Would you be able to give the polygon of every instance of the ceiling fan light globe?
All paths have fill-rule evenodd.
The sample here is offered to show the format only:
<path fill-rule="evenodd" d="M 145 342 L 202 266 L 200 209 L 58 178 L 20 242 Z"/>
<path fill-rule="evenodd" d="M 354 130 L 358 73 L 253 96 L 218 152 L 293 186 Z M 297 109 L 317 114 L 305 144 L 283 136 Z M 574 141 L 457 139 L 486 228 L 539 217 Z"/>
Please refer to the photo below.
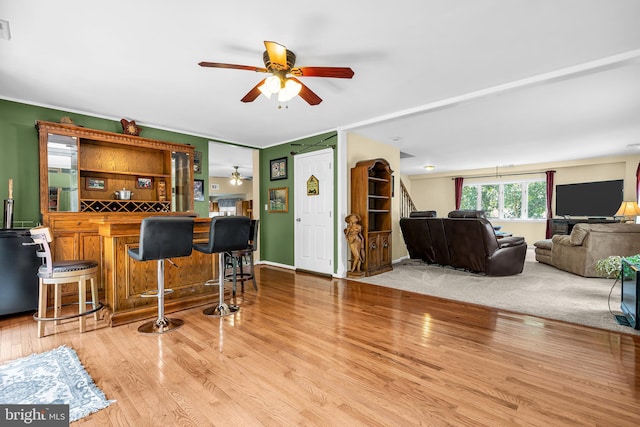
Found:
<path fill-rule="evenodd" d="M 302 85 L 297 82 L 293 80 L 288 79 L 285 84 L 284 88 L 279 92 L 278 97 L 278 102 L 285 102 L 290 100 L 299 94 L 301 90 Z"/>
<path fill-rule="evenodd" d="M 271 99 L 270 98 L 272 94 L 268 89 L 264 83 L 258 87 L 258 89 L 263 95 L 269 99 Z"/>
<path fill-rule="evenodd" d="M 281 81 L 279 77 L 274 75 L 266 79 L 264 84 L 260 87 L 264 86 L 266 90 L 267 90 L 272 94 L 280 92 L 281 88 Z"/>

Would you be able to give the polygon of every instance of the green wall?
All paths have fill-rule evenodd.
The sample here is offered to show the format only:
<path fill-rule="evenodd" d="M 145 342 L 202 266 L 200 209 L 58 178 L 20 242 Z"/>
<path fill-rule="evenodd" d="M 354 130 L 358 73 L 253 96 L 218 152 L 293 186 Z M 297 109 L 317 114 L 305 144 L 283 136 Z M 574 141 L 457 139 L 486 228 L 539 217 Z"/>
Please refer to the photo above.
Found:
<path fill-rule="evenodd" d="M 111 120 L 4 100 L 0 100 L 0 201 L 8 198 L 8 181 L 11 177 L 14 181 L 14 227 L 31 227 L 40 222 L 39 191 L 38 135 L 34 125 L 37 120 L 59 122 L 61 117 L 70 116 L 76 124 L 89 128 L 121 133 L 122 127 L 118 120 Z M 326 148 L 327 144 L 336 145 L 338 139 L 332 138 L 320 143 L 336 132 L 327 133 L 260 150 L 260 213 L 260 237 L 261 259 L 275 263 L 294 266 L 294 163 L 291 151 L 309 152 Z M 152 139 L 193 145 L 196 150 L 203 152 L 202 173 L 193 177 L 205 180 L 205 189 L 209 188 L 208 175 L 208 143 L 209 139 L 142 126 L 141 136 Z M 285 187 L 289 188 L 289 209 L 287 213 L 269 213 L 263 208 L 268 198 L 268 188 Z M 269 160 L 287 156 L 288 162 L 288 178 L 283 180 L 270 181 Z M 195 211 L 202 217 L 208 217 L 208 198 L 203 202 L 195 202 Z M 334 179 L 337 183 L 337 167 L 334 167 Z M 334 213 L 338 196 L 334 193 Z M 334 165 L 337 164 L 337 155 L 334 149 Z M 334 258 L 337 259 L 337 244 L 334 248 Z M 337 225 L 333 224 L 335 236 Z"/>
<path fill-rule="evenodd" d="M 294 185 L 294 157 L 290 152 L 299 151 L 306 153 L 327 148 L 326 145 L 337 145 L 337 137 L 327 139 L 336 133 L 335 131 L 260 150 L 260 198 L 261 202 L 260 211 L 260 252 L 262 260 L 290 266 L 294 266 L 294 228 L 295 220 L 294 213 L 295 200 Z M 269 188 L 279 188 L 288 187 L 289 204 L 287 213 L 269 213 L 264 207 L 268 200 L 268 194 Z M 270 181 L 270 160 L 282 158 L 287 157 L 287 179 Z M 337 195 L 334 191 L 334 212 L 336 211 L 337 201 Z M 337 167 L 334 167 L 334 182 L 337 182 Z M 337 165 L 337 153 L 334 149 L 334 165 Z M 337 259 L 337 243 L 334 247 L 334 259 Z M 334 273 L 336 272 L 337 262 L 334 262 Z M 334 237 L 336 232 L 334 221 Z M 310 147 L 317 143 L 317 147 Z M 320 142 L 326 139 L 324 144 Z"/>
<path fill-rule="evenodd" d="M 40 222 L 39 193 L 39 176 L 38 135 L 34 124 L 38 120 L 57 122 L 64 116 L 72 117 L 74 123 L 88 128 L 121 133 L 123 128 L 118 120 L 110 120 L 4 100 L 0 100 L 0 200 L 8 199 L 8 180 L 12 177 L 14 185 L 14 227 L 30 227 Z M 143 127 L 141 137 L 193 145 L 197 151 L 201 151 L 204 159 L 208 158 L 208 139 L 159 129 Z M 208 217 L 208 198 L 203 202 L 194 202 L 195 212 L 204 217 Z M 193 176 L 197 179 L 205 179 L 205 188 L 208 188 L 208 163 L 204 161 L 202 174 Z"/>

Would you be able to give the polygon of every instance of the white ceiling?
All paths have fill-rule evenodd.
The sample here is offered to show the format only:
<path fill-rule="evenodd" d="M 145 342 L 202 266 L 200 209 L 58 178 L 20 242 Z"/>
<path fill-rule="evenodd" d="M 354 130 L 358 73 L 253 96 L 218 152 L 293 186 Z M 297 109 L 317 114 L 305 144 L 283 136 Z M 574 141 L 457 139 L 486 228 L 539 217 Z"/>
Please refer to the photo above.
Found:
<path fill-rule="evenodd" d="M 631 153 L 626 145 L 640 142 L 640 0 L 400 0 L 384 2 L 330 0 L 278 6 L 256 0 L 228 2 L 197 1 L 179 2 L 152 0 L 93 2 L 89 6 L 82 0 L 0 0 L 0 19 L 10 22 L 11 40 L 0 40 L 0 98 L 115 119 L 135 119 L 140 126 L 156 127 L 261 148 L 337 129 L 349 130 L 399 147 L 402 152 L 415 156 L 401 161 L 402 174 L 424 174 L 423 165 L 434 164 L 437 172 Z M 306 77 L 301 80 L 325 101 L 313 108 L 297 97 L 279 110 L 276 101 L 260 97 L 249 105 L 239 101 L 265 75 L 247 71 L 198 67 L 199 60 L 262 66 L 263 40 L 277 41 L 296 53 L 298 66 L 349 66 L 356 72 L 353 80 Z M 216 162 L 228 166 L 221 176 L 227 176 L 240 161 L 219 156 Z"/>

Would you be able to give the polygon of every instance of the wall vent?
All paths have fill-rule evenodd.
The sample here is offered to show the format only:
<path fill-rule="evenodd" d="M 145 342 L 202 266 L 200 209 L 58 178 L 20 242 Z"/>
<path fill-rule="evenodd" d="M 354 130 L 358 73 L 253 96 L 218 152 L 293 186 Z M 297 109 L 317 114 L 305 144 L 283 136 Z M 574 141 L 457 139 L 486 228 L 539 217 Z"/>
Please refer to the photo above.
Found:
<path fill-rule="evenodd" d="M 0 19 L 0 39 L 10 40 L 11 36 L 10 35 L 9 22 L 5 20 Z"/>

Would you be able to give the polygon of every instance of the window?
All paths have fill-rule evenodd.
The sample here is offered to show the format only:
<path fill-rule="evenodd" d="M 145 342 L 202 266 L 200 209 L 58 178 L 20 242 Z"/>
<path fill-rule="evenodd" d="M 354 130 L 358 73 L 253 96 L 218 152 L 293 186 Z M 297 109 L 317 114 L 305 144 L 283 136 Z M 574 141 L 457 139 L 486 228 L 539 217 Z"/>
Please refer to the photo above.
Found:
<path fill-rule="evenodd" d="M 498 219 L 546 219 L 546 183 L 543 179 L 535 181 L 528 181 L 493 183 L 486 183 L 468 184 L 463 186 L 461 205 L 461 209 L 470 210 L 484 210 L 487 217 Z"/>

